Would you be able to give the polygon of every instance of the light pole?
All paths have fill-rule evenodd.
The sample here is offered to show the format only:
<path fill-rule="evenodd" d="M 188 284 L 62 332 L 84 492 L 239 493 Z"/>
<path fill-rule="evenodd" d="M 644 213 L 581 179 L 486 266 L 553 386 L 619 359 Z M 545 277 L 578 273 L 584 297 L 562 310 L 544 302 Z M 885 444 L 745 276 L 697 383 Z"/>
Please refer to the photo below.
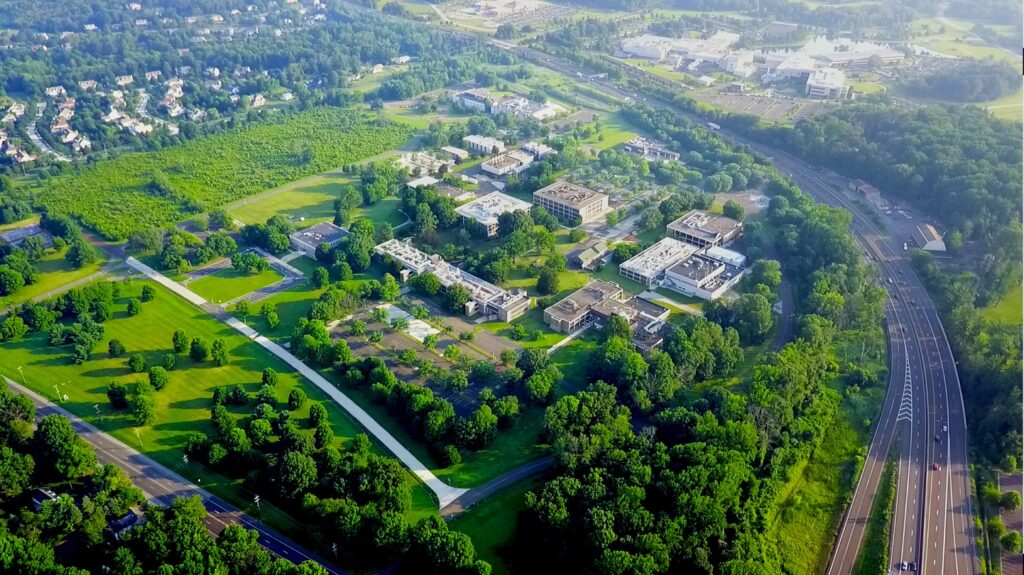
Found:
<path fill-rule="evenodd" d="M 253 499 L 257 507 L 257 508 L 258 514 L 261 510 L 260 505 L 260 495 L 256 494 Z"/>
<path fill-rule="evenodd" d="M 139 431 L 136 427 L 133 431 L 139 443 L 141 450 L 143 447 L 143 445 Z"/>
<path fill-rule="evenodd" d="M 27 385 L 26 379 L 24 375 L 22 366 L 18 366 L 18 370 L 22 378 L 23 384 L 23 385 Z"/>

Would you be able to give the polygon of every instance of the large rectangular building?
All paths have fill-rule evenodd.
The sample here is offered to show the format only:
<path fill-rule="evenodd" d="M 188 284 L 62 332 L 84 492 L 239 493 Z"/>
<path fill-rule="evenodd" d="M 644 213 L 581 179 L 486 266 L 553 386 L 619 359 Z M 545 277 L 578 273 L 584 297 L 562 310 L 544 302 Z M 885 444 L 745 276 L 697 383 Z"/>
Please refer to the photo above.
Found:
<path fill-rule="evenodd" d="M 700 248 L 717 245 L 726 245 L 738 236 L 742 229 L 742 223 L 727 217 L 708 213 L 697 210 L 692 210 L 667 225 L 667 236 L 691 244 Z"/>
<path fill-rule="evenodd" d="M 503 153 L 506 148 L 504 142 L 493 137 L 477 135 L 470 135 L 463 138 L 463 143 L 472 151 L 481 155 L 489 155 L 493 153 Z"/>
<path fill-rule="evenodd" d="M 533 203 L 544 208 L 561 221 L 569 225 L 576 225 L 596 220 L 603 216 L 609 209 L 607 195 L 561 179 L 533 193 Z"/>
<path fill-rule="evenodd" d="M 496 235 L 498 231 L 498 219 L 501 214 L 518 210 L 529 211 L 531 207 L 529 203 L 499 192 L 493 192 L 456 208 L 456 212 L 464 218 L 475 221 L 486 227 L 488 237 Z"/>
<path fill-rule="evenodd" d="M 659 284 L 664 278 L 665 271 L 670 267 L 688 258 L 699 249 L 695 246 L 672 238 L 666 237 L 620 265 L 619 273 L 629 279 L 640 283 L 649 288 Z"/>
<path fill-rule="evenodd" d="M 495 176 L 503 176 L 513 173 L 517 174 L 525 169 L 534 162 L 534 155 L 522 150 L 516 149 L 494 157 L 486 161 L 481 164 L 481 170 Z"/>
<path fill-rule="evenodd" d="M 713 300 L 718 298 L 739 282 L 746 270 L 706 254 L 695 254 L 690 257 L 679 262 L 666 270 L 664 279 L 661 285 L 685 295 L 706 300 Z"/>
<path fill-rule="evenodd" d="M 423 273 L 433 273 L 439 280 L 443 289 L 447 290 L 454 285 L 460 285 L 466 288 L 470 295 L 470 300 L 466 303 L 464 311 L 467 316 L 482 315 L 504 321 L 511 321 L 523 315 L 529 308 L 531 299 L 522 289 L 505 290 L 473 275 L 445 261 L 441 256 L 427 254 L 414 247 L 407 241 L 392 239 L 375 246 L 375 252 L 379 255 L 393 258 L 403 266 L 402 279 Z"/>
<path fill-rule="evenodd" d="M 645 351 L 657 347 L 662 341 L 661 331 L 665 320 L 669 315 L 669 310 L 651 302 L 627 295 L 617 283 L 594 280 L 555 304 L 545 309 L 544 320 L 549 327 L 558 332 L 571 333 L 583 327 L 593 324 L 602 324 L 615 314 L 626 320 L 633 332 L 633 344 Z"/>

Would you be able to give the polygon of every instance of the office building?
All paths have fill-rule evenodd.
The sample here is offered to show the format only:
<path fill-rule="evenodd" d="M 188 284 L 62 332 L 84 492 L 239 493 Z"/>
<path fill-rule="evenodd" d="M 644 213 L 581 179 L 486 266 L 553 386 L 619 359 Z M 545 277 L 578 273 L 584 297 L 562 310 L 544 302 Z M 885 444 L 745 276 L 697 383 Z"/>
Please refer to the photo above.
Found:
<path fill-rule="evenodd" d="M 481 155 L 489 155 L 493 153 L 503 153 L 506 148 L 504 142 L 493 137 L 476 135 L 470 135 L 463 138 L 463 141 L 470 150 Z"/>
<path fill-rule="evenodd" d="M 573 226 L 596 220 L 603 216 L 609 209 L 607 195 L 561 179 L 533 193 L 533 203 L 543 207 L 562 222 Z"/>
<path fill-rule="evenodd" d="M 531 204 L 500 192 L 493 192 L 461 206 L 455 207 L 456 212 L 465 219 L 472 220 L 486 227 L 488 237 L 496 236 L 498 230 L 498 218 L 503 213 L 521 210 L 529 212 Z"/>
<path fill-rule="evenodd" d="M 699 249 L 695 246 L 669 237 L 666 237 L 620 265 L 619 272 L 622 276 L 642 284 L 648 288 L 654 287 L 664 279 L 665 270 L 681 261 L 687 259 Z"/>
<path fill-rule="evenodd" d="M 546 308 L 544 314 L 544 322 L 552 329 L 561 333 L 571 333 L 581 328 L 593 325 L 601 326 L 613 315 L 621 316 L 629 325 L 633 334 L 632 343 L 645 352 L 660 345 L 663 340 L 662 330 L 669 315 L 668 309 L 637 297 L 629 297 L 617 283 L 594 280 L 560 301 Z"/>
<path fill-rule="evenodd" d="M 322 244 L 326 244 L 331 247 L 337 246 L 343 238 L 349 235 L 347 231 L 329 222 L 322 222 L 301 230 L 293 232 L 289 237 L 292 248 L 315 260 L 316 248 Z"/>
<path fill-rule="evenodd" d="M 691 244 L 700 248 L 718 245 L 726 245 L 738 236 L 742 229 L 742 223 L 727 217 L 708 213 L 697 210 L 691 210 L 676 220 L 667 225 L 667 236 Z"/>
<path fill-rule="evenodd" d="M 691 297 L 695 297 L 706 300 L 713 300 L 719 298 L 728 290 L 739 282 L 745 272 L 745 269 L 704 254 L 696 253 L 668 268 L 661 286 L 678 292 Z"/>

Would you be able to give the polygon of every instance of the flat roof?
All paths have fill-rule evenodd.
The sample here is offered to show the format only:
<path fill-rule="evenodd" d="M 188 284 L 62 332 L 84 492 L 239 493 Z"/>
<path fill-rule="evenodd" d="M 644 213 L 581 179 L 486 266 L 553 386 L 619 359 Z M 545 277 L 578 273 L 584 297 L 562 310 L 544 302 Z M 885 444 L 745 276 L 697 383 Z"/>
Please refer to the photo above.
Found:
<path fill-rule="evenodd" d="M 710 240 L 720 235 L 725 235 L 742 226 L 741 222 L 727 217 L 698 210 L 692 210 L 667 225 L 668 229 L 706 238 Z"/>
<path fill-rule="evenodd" d="M 494 157 L 483 163 L 496 169 L 528 163 L 533 161 L 533 155 L 517 150 L 513 150 Z"/>
<path fill-rule="evenodd" d="M 592 280 L 587 284 L 558 302 L 546 308 L 545 312 L 560 320 L 574 320 L 588 313 L 595 305 L 609 300 L 613 300 L 621 304 L 616 298 L 622 294 L 623 290 L 618 284 L 601 280 Z"/>
<path fill-rule="evenodd" d="M 684 260 L 677 263 L 669 268 L 668 272 L 679 276 L 688 278 L 698 283 L 713 273 L 725 264 L 717 260 L 701 255 L 696 254 Z"/>
<path fill-rule="evenodd" d="M 322 222 L 298 231 L 291 234 L 291 238 L 298 240 L 311 245 L 319 245 L 323 243 L 330 244 L 336 242 L 349 235 L 349 232 L 329 222 Z"/>
<path fill-rule="evenodd" d="M 540 197 L 545 198 L 560 204 L 572 206 L 580 206 L 598 198 L 604 197 L 606 195 L 594 190 L 569 182 L 565 180 L 559 179 L 553 183 L 538 190 L 533 193 L 535 198 Z"/>
<path fill-rule="evenodd" d="M 521 210 L 530 211 L 531 204 L 500 192 L 493 192 L 456 208 L 456 212 L 463 216 L 477 221 L 485 225 L 496 224 L 499 216 L 504 213 Z"/>
<path fill-rule="evenodd" d="M 689 257 L 699 249 L 695 246 L 672 238 L 666 237 L 620 265 L 620 270 L 625 269 L 644 277 L 653 276 L 680 261 Z"/>
<path fill-rule="evenodd" d="M 406 183 L 407 187 L 415 189 L 421 187 L 433 185 L 441 181 L 437 179 L 430 176 L 422 176 L 422 177 L 412 180 Z"/>

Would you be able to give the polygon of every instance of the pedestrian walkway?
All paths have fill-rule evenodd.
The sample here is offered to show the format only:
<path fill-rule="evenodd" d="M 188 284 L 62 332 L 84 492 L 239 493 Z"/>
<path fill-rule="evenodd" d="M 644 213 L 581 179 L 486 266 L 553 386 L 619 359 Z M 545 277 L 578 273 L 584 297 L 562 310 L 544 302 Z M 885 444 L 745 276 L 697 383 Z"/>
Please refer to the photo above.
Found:
<path fill-rule="evenodd" d="M 588 324 L 567 335 L 566 337 L 552 345 L 547 351 L 547 355 L 551 355 L 560 348 L 570 343 L 574 339 L 591 327 L 590 324 Z"/>
<path fill-rule="evenodd" d="M 355 419 L 358 423 L 391 452 L 419 478 L 436 496 L 439 502 L 439 508 L 445 507 L 468 490 L 451 487 L 440 480 L 421 462 L 382 426 L 357 404 L 317 372 L 306 365 L 283 347 L 263 336 L 244 323 L 233 317 L 224 314 L 220 319 L 266 349 L 285 362 L 319 388 Z M 126 260 L 128 265 L 197 306 L 204 307 L 208 305 L 207 300 L 135 259 L 130 257 Z"/>

